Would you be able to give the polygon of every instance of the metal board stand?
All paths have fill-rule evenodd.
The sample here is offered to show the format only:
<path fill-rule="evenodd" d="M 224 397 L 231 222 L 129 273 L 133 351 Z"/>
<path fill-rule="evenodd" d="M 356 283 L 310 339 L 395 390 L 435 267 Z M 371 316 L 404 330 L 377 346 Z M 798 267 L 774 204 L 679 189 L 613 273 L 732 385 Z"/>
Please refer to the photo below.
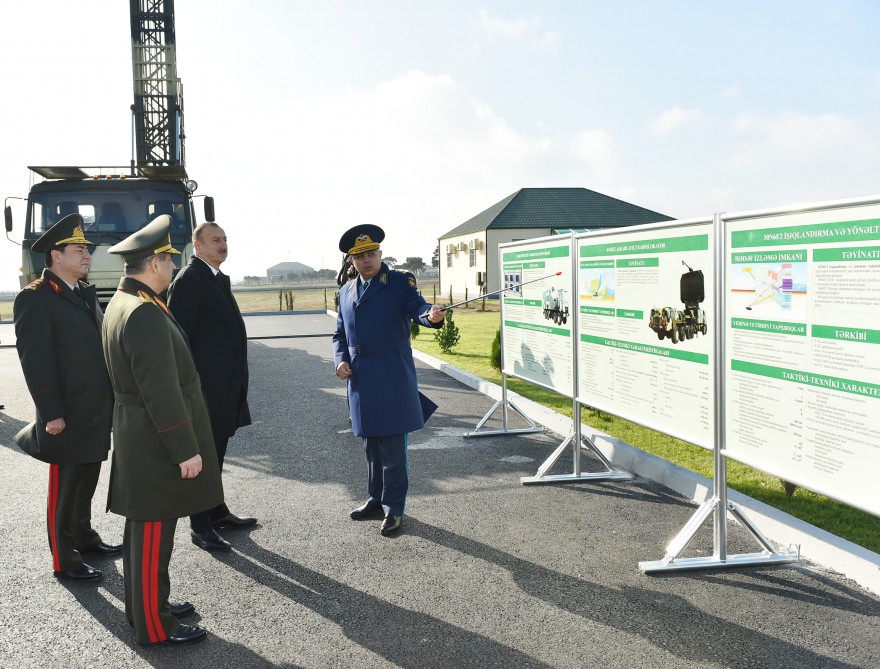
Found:
<path fill-rule="evenodd" d="M 799 561 L 799 550 L 777 550 L 772 544 L 736 504 L 727 499 L 726 460 L 722 454 L 725 438 L 725 391 L 723 382 L 725 341 L 724 316 L 721 312 L 725 294 L 724 236 L 719 215 L 715 215 L 714 223 L 715 241 L 715 266 L 714 270 L 716 306 L 713 322 L 716 334 L 714 403 L 715 421 L 714 473 L 713 496 L 702 504 L 667 547 L 664 557 L 660 560 L 639 562 L 640 570 L 645 573 L 680 570 L 732 567 L 750 565 L 789 563 Z M 763 548 L 761 552 L 731 555 L 727 554 L 727 516 L 728 512 L 745 527 Z M 680 555 L 709 517 L 714 517 L 713 540 L 713 554 L 709 556 L 679 559 Z"/>
<path fill-rule="evenodd" d="M 572 380 L 572 432 L 540 466 L 534 476 L 519 478 L 523 485 L 549 483 L 619 480 L 633 480 L 634 474 L 617 469 L 613 465 L 588 437 L 582 434 L 580 416 L 581 405 L 577 400 L 579 385 L 578 344 L 579 326 L 579 315 L 576 309 L 573 320 L 571 337 L 573 371 Z M 546 475 L 569 445 L 572 445 L 573 463 L 572 473 L 564 475 Z M 600 472 L 581 472 L 581 447 L 585 447 L 590 451 L 603 463 L 606 469 Z M 572 261 L 571 270 L 573 278 L 578 276 L 578 260 L 576 251 L 571 253 Z M 574 250 L 574 233 L 571 232 L 571 245 Z M 575 279 L 573 285 L 578 285 Z"/>
<path fill-rule="evenodd" d="M 580 404 L 574 399 L 573 404 L 573 431 L 542 464 L 534 476 L 520 478 L 521 483 L 525 485 L 532 484 L 589 481 L 622 480 L 631 480 L 636 477 L 629 472 L 617 469 L 612 464 L 588 437 L 582 435 L 580 419 Z M 565 475 L 547 475 L 546 472 L 550 470 L 565 450 L 571 443 L 573 452 L 573 473 Z M 581 471 L 580 454 L 584 445 L 606 466 L 606 471 L 590 473 Z"/>
<path fill-rule="evenodd" d="M 541 433 L 545 429 L 530 418 L 518 407 L 513 403 L 508 400 L 507 393 L 506 374 L 502 373 L 502 399 L 498 400 L 476 426 L 475 429 L 464 434 L 465 438 L 501 435 L 514 434 Z M 482 427 L 495 412 L 499 406 L 502 408 L 502 429 L 498 430 L 481 430 Z M 530 427 L 513 429 L 509 427 L 508 414 L 508 407 L 512 408 L 516 412 L 528 423 Z"/>

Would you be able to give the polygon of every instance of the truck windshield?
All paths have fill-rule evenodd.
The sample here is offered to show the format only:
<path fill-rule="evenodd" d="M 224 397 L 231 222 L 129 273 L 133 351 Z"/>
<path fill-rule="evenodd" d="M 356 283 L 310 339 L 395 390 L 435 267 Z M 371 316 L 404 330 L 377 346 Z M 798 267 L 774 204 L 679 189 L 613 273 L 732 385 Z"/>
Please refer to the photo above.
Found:
<path fill-rule="evenodd" d="M 103 191 L 67 190 L 63 192 L 31 193 L 28 234 L 37 238 L 63 217 L 72 213 L 80 213 L 84 220 L 84 233 L 89 240 L 99 244 L 103 241 L 117 241 L 140 229 L 160 214 L 169 214 L 172 219 L 171 233 L 173 238 L 190 237 L 192 229 L 188 200 L 183 196 L 168 191 L 132 190 L 107 190 Z"/>

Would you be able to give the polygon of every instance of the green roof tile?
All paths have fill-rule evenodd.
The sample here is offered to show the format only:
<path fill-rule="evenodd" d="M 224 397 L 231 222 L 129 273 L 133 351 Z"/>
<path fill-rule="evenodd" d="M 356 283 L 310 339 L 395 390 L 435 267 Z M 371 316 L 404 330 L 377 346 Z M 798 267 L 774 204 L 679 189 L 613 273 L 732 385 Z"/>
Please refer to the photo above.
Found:
<path fill-rule="evenodd" d="M 487 229 L 508 229 L 557 228 L 580 229 L 618 227 L 673 220 L 673 218 L 585 188 L 522 188 L 457 227 L 442 235 L 441 239 L 462 235 Z"/>

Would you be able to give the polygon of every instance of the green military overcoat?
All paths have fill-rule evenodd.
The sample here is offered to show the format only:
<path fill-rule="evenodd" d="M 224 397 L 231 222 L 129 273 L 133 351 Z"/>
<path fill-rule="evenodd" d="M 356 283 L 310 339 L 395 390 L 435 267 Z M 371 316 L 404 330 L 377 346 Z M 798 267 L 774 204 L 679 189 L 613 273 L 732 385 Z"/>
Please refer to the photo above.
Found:
<path fill-rule="evenodd" d="M 108 503 L 108 510 L 134 520 L 168 520 L 192 515 L 215 507 L 223 502 L 223 492 L 207 407 L 186 337 L 161 300 L 148 286 L 130 277 L 124 277 L 105 314 L 103 325 L 104 354 L 114 391 L 113 438 L 114 445 Z M 201 473 L 193 479 L 183 479 L 178 465 L 200 453 L 204 464 Z"/>

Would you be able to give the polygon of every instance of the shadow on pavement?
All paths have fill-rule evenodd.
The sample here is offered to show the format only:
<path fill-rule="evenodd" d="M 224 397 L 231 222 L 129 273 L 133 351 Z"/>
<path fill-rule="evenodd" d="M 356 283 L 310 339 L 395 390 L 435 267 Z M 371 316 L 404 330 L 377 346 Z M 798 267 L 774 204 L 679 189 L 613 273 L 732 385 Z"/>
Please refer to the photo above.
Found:
<path fill-rule="evenodd" d="M 641 636 L 649 643 L 683 659 L 708 662 L 733 669 L 752 669 L 756 667 L 822 667 L 826 669 L 853 669 L 857 666 L 828 657 L 757 631 L 751 630 L 700 610 L 682 597 L 652 590 L 629 587 L 611 588 L 548 569 L 487 545 L 409 517 L 406 532 L 427 541 L 491 563 L 509 571 L 515 582 L 526 593 L 562 609 L 605 626 L 614 627 L 628 634 Z M 729 650 L 726 654 L 719 652 L 721 645 Z"/>

